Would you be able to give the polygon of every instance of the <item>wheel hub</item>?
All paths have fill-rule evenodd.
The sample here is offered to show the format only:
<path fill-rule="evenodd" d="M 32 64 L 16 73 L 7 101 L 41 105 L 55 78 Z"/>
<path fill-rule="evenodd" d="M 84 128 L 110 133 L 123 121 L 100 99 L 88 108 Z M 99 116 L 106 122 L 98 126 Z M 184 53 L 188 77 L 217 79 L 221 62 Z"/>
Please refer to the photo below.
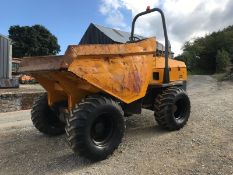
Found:
<path fill-rule="evenodd" d="M 181 100 L 177 100 L 173 106 L 173 113 L 174 117 L 178 120 L 182 119 L 186 116 L 184 116 L 187 106 L 185 104 L 183 99 L 179 99 Z"/>
<path fill-rule="evenodd" d="M 91 128 L 91 137 L 94 143 L 98 146 L 104 146 L 111 138 L 114 128 L 113 122 L 111 118 L 111 116 L 103 115 L 101 115 L 95 120 Z"/>

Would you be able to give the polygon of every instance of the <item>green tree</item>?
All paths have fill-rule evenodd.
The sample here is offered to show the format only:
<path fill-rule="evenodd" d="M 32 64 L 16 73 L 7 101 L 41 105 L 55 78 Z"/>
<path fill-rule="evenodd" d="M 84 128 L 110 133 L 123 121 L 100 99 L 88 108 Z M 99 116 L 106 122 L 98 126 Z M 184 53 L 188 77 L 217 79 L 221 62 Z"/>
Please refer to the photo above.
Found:
<path fill-rule="evenodd" d="M 54 35 L 50 33 L 50 31 L 43 26 L 42 25 L 24 26 L 14 25 L 16 26 L 11 26 L 8 32 L 9 32 L 9 36 L 13 41 L 13 57 L 37 56 L 54 55 L 60 52 L 60 47 L 57 41 L 57 39 Z"/>
<path fill-rule="evenodd" d="M 205 36 L 200 38 L 196 38 L 191 42 L 186 42 L 183 47 L 183 52 L 181 55 L 181 57 L 185 58 L 187 63 L 189 63 L 190 69 L 194 71 L 194 72 L 197 71 L 204 74 L 211 74 L 217 72 L 219 67 L 218 68 L 217 61 L 219 61 L 217 58 L 218 51 L 225 52 L 229 53 L 228 54 L 229 59 L 233 62 L 233 26 L 230 26 L 220 31 L 214 32 Z"/>
<path fill-rule="evenodd" d="M 225 72 L 230 63 L 230 59 L 229 54 L 227 51 L 223 50 L 218 50 L 216 58 L 216 72 L 220 73 L 221 72 Z"/>

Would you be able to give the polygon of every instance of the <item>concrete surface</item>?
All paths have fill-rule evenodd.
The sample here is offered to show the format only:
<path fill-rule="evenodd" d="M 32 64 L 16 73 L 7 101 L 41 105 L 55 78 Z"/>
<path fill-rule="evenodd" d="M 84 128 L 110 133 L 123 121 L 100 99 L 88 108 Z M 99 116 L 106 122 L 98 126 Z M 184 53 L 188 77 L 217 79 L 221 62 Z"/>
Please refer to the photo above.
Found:
<path fill-rule="evenodd" d="M 65 136 L 55 137 L 47 137 L 37 131 L 31 124 L 29 111 L 24 111 L 5 113 L 0 114 L 0 175 L 11 174 L 55 174 L 59 175 L 66 174 L 108 174 L 115 175 L 127 174 L 131 175 L 138 174 L 165 174 L 163 175 L 175 174 L 186 175 L 184 174 L 203 175 L 207 174 L 224 175 L 233 175 L 233 83 L 228 82 L 218 83 L 209 76 L 191 76 L 188 86 L 188 92 L 191 100 L 192 108 L 191 116 L 187 125 L 179 131 L 169 132 L 160 129 L 154 120 L 153 113 L 144 109 L 142 114 L 130 117 L 127 121 L 127 128 L 123 142 L 113 155 L 106 160 L 95 163 L 75 155 L 73 153 L 65 141 Z"/>

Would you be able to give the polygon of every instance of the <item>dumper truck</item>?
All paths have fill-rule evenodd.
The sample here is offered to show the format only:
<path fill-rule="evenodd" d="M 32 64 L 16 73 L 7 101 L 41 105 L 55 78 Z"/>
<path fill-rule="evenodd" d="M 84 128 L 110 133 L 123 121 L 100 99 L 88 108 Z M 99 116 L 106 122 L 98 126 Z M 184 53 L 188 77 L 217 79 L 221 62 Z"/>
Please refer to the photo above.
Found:
<path fill-rule="evenodd" d="M 20 72 L 33 76 L 45 89 L 47 93 L 36 100 L 31 111 L 31 118 L 34 125 L 40 132 L 52 136 L 59 135 L 65 133 L 68 143 L 73 151 L 78 154 L 92 160 L 101 160 L 105 159 L 114 152 L 122 141 L 126 126 L 125 121 L 127 116 L 141 113 L 142 109 L 146 109 L 154 111 L 154 117 L 160 127 L 172 131 L 181 129 L 188 121 L 190 114 L 190 101 L 186 91 L 187 71 L 185 63 L 169 58 L 169 43 L 164 14 L 162 10 L 158 8 L 149 9 L 136 15 L 133 20 L 131 32 L 129 37 L 127 43 L 99 44 L 89 44 L 69 45 L 64 55 L 58 56 L 48 56 L 24 58 L 20 65 Z M 141 39 L 134 34 L 135 22 L 140 16 L 148 14 L 153 12 L 157 12 L 161 15 L 163 30 L 165 41 L 165 51 L 161 54 L 157 54 L 157 42 L 155 37 Z"/>

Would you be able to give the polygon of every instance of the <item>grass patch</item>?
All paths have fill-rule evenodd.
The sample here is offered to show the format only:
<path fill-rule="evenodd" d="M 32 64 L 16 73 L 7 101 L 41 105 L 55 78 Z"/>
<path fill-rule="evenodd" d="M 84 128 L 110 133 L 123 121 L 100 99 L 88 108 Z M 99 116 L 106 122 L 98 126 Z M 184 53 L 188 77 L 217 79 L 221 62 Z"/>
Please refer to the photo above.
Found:
<path fill-rule="evenodd" d="M 228 73 L 215 73 L 217 74 L 213 74 L 212 77 L 218 81 L 222 81 L 226 80 L 227 74 Z"/>
<path fill-rule="evenodd" d="M 204 70 L 199 69 L 196 69 L 192 70 L 188 70 L 188 75 L 209 75 L 214 74 L 212 72 Z"/>

